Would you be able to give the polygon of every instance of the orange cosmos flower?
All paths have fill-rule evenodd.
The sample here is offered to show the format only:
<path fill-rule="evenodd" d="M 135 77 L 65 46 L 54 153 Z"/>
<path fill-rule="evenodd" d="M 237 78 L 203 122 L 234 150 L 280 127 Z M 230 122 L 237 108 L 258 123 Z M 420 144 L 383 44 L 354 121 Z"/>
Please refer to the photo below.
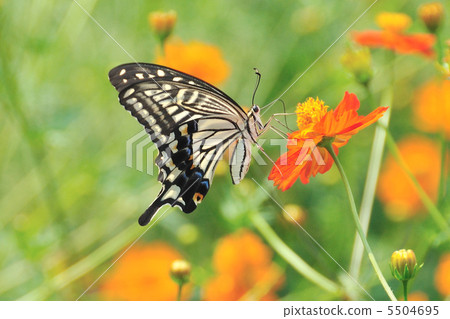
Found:
<path fill-rule="evenodd" d="M 154 242 L 146 245 L 135 245 L 117 262 L 110 272 L 100 288 L 100 294 L 107 300 L 127 300 L 131 301 L 150 300 L 157 301 L 176 300 L 178 288 L 178 285 L 171 279 L 170 275 L 172 263 L 176 260 L 182 259 L 182 256 L 173 248 L 167 244 L 162 242 Z M 188 284 L 183 287 L 183 293 L 182 300 L 188 300 L 190 288 Z"/>
<path fill-rule="evenodd" d="M 377 48 L 383 48 L 395 51 L 404 54 L 421 54 L 431 58 L 434 55 L 433 46 L 435 42 L 435 36 L 431 34 L 420 33 L 410 34 L 405 34 L 405 30 L 410 26 L 411 20 L 409 16 L 401 13 L 389 13 L 385 12 L 378 15 L 376 21 L 382 30 L 355 31 L 352 34 L 354 41 L 365 46 Z"/>
<path fill-rule="evenodd" d="M 213 262 L 217 275 L 206 284 L 204 296 L 204 300 L 220 300 L 224 301 L 243 300 L 276 300 L 277 297 L 274 291 L 279 288 L 284 280 L 284 276 L 278 266 L 272 262 L 272 254 L 268 247 L 254 234 L 247 230 L 241 230 L 236 233 L 227 236 L 222 239 L 217 246 L 214 253 Z"/>
<path fill-rule="evenodd" d="M 379 200 L 384 203 L 386 212 L 393 220 L 404 220 L 423 212 L 423 206 L 421 200 L 408 176 L 399 165 L 391 154 L 387 158 L 383 166 L 380 174 L 377 192 Z M 398 143 L 399 151 L 403 159 L 422 187 L 429 195 L 434 200 L 437 196 L 440 175 L 440 149 L 435 143 L 423 137 L 417 136 L 411 136 L 404 139 Z"/>
<path fill-rule="evenodd" d="M 319 173 L 323 174 L 329 170 L 333 163 L 333 159 L 323 145 L 323 143 L 331 141 L 334 150 L 337 154 L 339 148 L 345 145 L 352 136 L 362 129 L 370 125 L 379 119 L 387 109 L 387 107 L 379 107 L 366 116 L 360 116 L 357 112 L 360 104 L 355 94 L 351 94 L 346 92 L 344 98 L 334 110 L 329 110 L 322 100 L 310 98 L 305 102 L 298 104 L 296 113 L 298 117 L 297 123 L 300 130 L 294 132 L 289 135 L 288 146 L 288 152 L 283 155 L 277 160 L 276 165 L 272 168 L 269 179 L 274 181 L 274 184 L 284 191 L 291 187 L 295 181 L 299 178 L 304 184 L 308 183 L 311 176 L 315 176 Z"/>
<path fill-rule="evenodd" d="M 445 133 L 447 139 L 450 139 L 450 80 L 437 80 L 437 79 L 426 83 L 424 86 L 419 89 L 415 97 L 414 105 L 414 116 L 416 127 L 426 132 L 439 133 Z"/>
<path fill-rule="evenodd" d="M 446 253 L 440 258 L 438 266 L 436 270 L 435 277 L 435 285 L 440 294 L 444 296 L 450 296 L 450 253 Z"/>
<path fill-rule="evenodd" d="M 217 47 L 197 41 L 193 41 L 187 44 L 185 44 L 179 40 L 166 42 L 164 48 L 164 55 L 159 55 L 156 60 L 156 63 L 181 71 L 199 78 L 214 85 L 217 85 L 223 82 L 228 76 L 230 72 L 229 66 L 223 58 L 221 52 Z"/>

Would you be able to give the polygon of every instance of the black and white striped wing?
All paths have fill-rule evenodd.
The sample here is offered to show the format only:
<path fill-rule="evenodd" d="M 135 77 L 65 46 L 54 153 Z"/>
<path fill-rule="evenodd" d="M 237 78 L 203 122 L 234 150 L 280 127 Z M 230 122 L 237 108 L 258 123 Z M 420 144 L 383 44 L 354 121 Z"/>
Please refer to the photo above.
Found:
<path fill-rule="evenodd" d="M 186 213 L 193 212 L 206 195 L 211 185 L 217 162 L 221 159 L 226 149 L 234 142 L 242 137 L 242 132 L 247 122 L 247 116 L 237 103 L 220 90 L 198 79 L 178 71 L 159 65 L 141 63 L 137 64 L 127 64 L 116 67 L 109 72 L 109 78 L 114 87 L 119 91 L 119 101 L 144 127 L 159 150 L 159 154 L 155 162 L 159 168 L 158 180 L 162 183 L 162 188 L 158 196 L 139 219 L 141 225 L 147 225 L 160 207 L 166 204 L 179 207 Z"/>

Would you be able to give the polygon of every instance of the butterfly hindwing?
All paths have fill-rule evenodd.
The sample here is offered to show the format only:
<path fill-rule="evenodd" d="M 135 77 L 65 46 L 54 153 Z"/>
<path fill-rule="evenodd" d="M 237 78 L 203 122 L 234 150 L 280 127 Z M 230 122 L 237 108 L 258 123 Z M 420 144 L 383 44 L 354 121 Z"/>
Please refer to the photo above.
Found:
<path fill-rule="evenodd" d="M 246 121 L 246 114 L 232 99 L 218 89 L 196 78 L 174 70 L 153 64 L 125 64 L 112 69 L 109 74 L 111 82 L 119 92 L 119 101 L 146 129 L 159 151 L 155 162 L 159 169 L 158 181 L 163 185 L 156 199 L 139 219 L 140 225 L 146 225 L 162 205 L 178 206 L 186 213 L 192 212 L 206 195 L 211 185 L 217 163 L 231 144 L 241 137 Z"/>
<path fill-rule="evenodd" d="M 232 146 L 231 151 L 231 155 L 229 164 L 230 168 L 230 172 L 233 184 L 238 184 L 244 177 L 248 171 L 251 159 L 251 142 L 246 139 L 240 138 L 237 143 Z"/>

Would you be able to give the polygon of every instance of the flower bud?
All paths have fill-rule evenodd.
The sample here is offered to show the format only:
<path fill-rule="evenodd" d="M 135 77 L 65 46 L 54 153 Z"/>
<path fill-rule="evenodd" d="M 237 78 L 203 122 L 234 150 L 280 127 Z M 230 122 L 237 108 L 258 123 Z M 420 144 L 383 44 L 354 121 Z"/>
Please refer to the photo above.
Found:
<path fill-rule="evenodd" d="M 432 3 L 427 3 L 420 6 L 418 10 L 419 15 L 422 20 L 427 28 L 431 33 L 435 33 L 442 23 L 444 15 L 444 11 L 443 6 L 440 2 L 430 2 Z"/>
<path fill-rule="evenodd" d="M 182 285 L 188 282 L 191 271 L 191 267 L 190 263 L 185 260 L 176 260 L 172 263 L 171 267 L 170 272 L 172 278 L 177 284 Z"/>
<path fill-rule="evenodd" d="M 370 50 L 366 47 L 357 48 L 353 48 L 349 46 L 346 51 L 341 57 L 341 62 L 344 67 L 350 72 L 354 75 L 356 81 L 363 85 L 367 85 L 372 78 L 371 55 Z"/>
<path fill-rule="evenodd" d="M 422 265 L 418 266 L 415 255 L 413 251 L 409 249 L 409 250 L 402 249 L 397 251 L 392 254 L 391 258 L 391 262 L 390 266 L 392 275 L 399 281 L 407 281 L 415 276 L 416 272 L 422 267 Z"/>
<path fill-rule="evenodd" d="M 164 44 L 164 42 L 171 33 L 173 29 L 177 19 L 177 15 L 175 11 L 171 10 L 172 11 L 164 12 L 157 11 L 155 12 L 151 12 L 148 17 L 150 27 L 151 27 L 162 44 Z"/>
<path fill-rule="evenodd" d="M 301 207 L 297 205 L 293 204 L 289 204 L 285 206 L 283 211 L 282 214 L 285 219 L 286 220 L 290 223 L 297 225 L 297 224 L 302 225 L 303 225 L 306 219 L 306 214 L 305 210 Z"/>

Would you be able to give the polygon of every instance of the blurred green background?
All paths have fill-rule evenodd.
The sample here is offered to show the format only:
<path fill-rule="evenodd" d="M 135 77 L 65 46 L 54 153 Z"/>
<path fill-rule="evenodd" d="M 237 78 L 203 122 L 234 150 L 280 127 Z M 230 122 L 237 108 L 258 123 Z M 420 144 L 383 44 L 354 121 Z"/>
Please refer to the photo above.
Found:
<path fill-rule="evenodd" d="M 141 126 L 117 103 L 117 93 L 108 81 L 107 72 L 117 65 L 133 60 L 71 0 L 10 1 L 4 0 L 0 2 L 0 168 L 1 172 L 0 225 L 0 299 L 75 300 L 111 263 L 115 257 L 145 230 L 137 224 L 137 218 L 157 195 L 160 187 L 155 178 L 125 165 L 126 141 L 141 131 Z M 184 41 L 197 40 L 217 46 L 230 66 L 231 74 L 221 88 L 242 105 L 249 105 L 255 82 L 253 67 L 258 67 L 263 77 L 256 98 L 258 105 L 265 105 L 276 98 L 328 48 L 373 1 L 289 0 L 284 1 L 254 0 L 175 1 L 109 1 L 79 0 L 80 4 L 138 61 L 149 62 L 154 61 L 157 43 L 148 25 L 147 17 L 150 11 L 174 9 L 179 15 L 174 34 Z M 267 180 L 271 166 L 252 165 L 247 178 L 241 185 L 233 186 L 227 172 L 216 177 L 207 198 L 192 215 L 184 215 L 175 207 L 142 237 L 140 241 L 164 240 L 175 247 L 193 264 L 193 277 L 201 284 L 211 275 L 211 255 L 219 238 L 242 227 L 253 229 L 246 214 L 252 209 L 261 212 L 282 239 L 311 265 L 330 279 L 348 281 L 340 268 L 298 228 L 284 219 L 279 208 L 250 178 L 255 178 L 282 204 L 298 204 L 308 213 L 304 227 L 344 268 L 348 268 L 354 237 L 354 227 L 348 209 L 348 202 L 336 169 L 312 179 L 308 186 L 297 182 L 288 192 L 277 191 Z M 413 219 L 400 223 L 390 221 L 383 213 L 383 206 L 376 200 L 368 237 L 384 273 L 398 295 L 401 286 L 391 278 L 388 264 L 391 253 L 399 248 L 413 248 L 424 266 L 412 289 L 425 291 L 432 300 L 441 299 L 432 282 L 439 255 L 450 249 L 449 242 L 436 240 L 436 225 L 428 218 Z M 334 108 L 346 91 L 355 92 L 362 102 L 361 114 L 368 114 L 371 108 L 364 105 L 366 93 L 341 66 L 339 60 L 349 41 L 346 34 L 282 97 L 289 112 L 308 96 L 318 96 Z M 391 128 L 396 139 L 413 131 L 409 106 L 416 87 L 435 75 L 433 63 L 417 56 L 400 56 L 395 60 L 397 79 Z M 357 135 L 339 154 L 353 188 L 358 208 L 364 184 L 374 128 L 370 127 Z M 275 253 L 274 260 L 285 269 L 286 282 L 278 293 L 280 299 L 328 300 L 332 297 L 298 274 Z M 381 11 L 401 11 L 414 17 L 412 32 L 425 32 L 415 12 L 422 1 L 380 1 L 354 25 L 353 30 L 375 29 L 374 17 Z M 391 65 L 385 63 L 385 51 L 376 51 L 373 56 L 375 69 L 373 89 L 378 101 Z M 379 301 L 388 297 L 379 284 L 368 261 L 364 259 L 359 282 Z M 279 147 L 266 143 L 264 148 L 274 160 L 279 156 Z M 99 300 L 95 285 L 82 299 Z M 271 113 L 283 111 L 278 102 L 264 117 L 268 119 Z M 446 13 L 450 13 L 450 4 L 445 1 Z M 295 118 L 290 118 L 290 126 L 295 127 Z M 271 132 L 263 138 L 275 137 Z M 449 34 L 448 22 L 444 34 Z M 361 293 L 360 299 L 369 298 Z"/>

